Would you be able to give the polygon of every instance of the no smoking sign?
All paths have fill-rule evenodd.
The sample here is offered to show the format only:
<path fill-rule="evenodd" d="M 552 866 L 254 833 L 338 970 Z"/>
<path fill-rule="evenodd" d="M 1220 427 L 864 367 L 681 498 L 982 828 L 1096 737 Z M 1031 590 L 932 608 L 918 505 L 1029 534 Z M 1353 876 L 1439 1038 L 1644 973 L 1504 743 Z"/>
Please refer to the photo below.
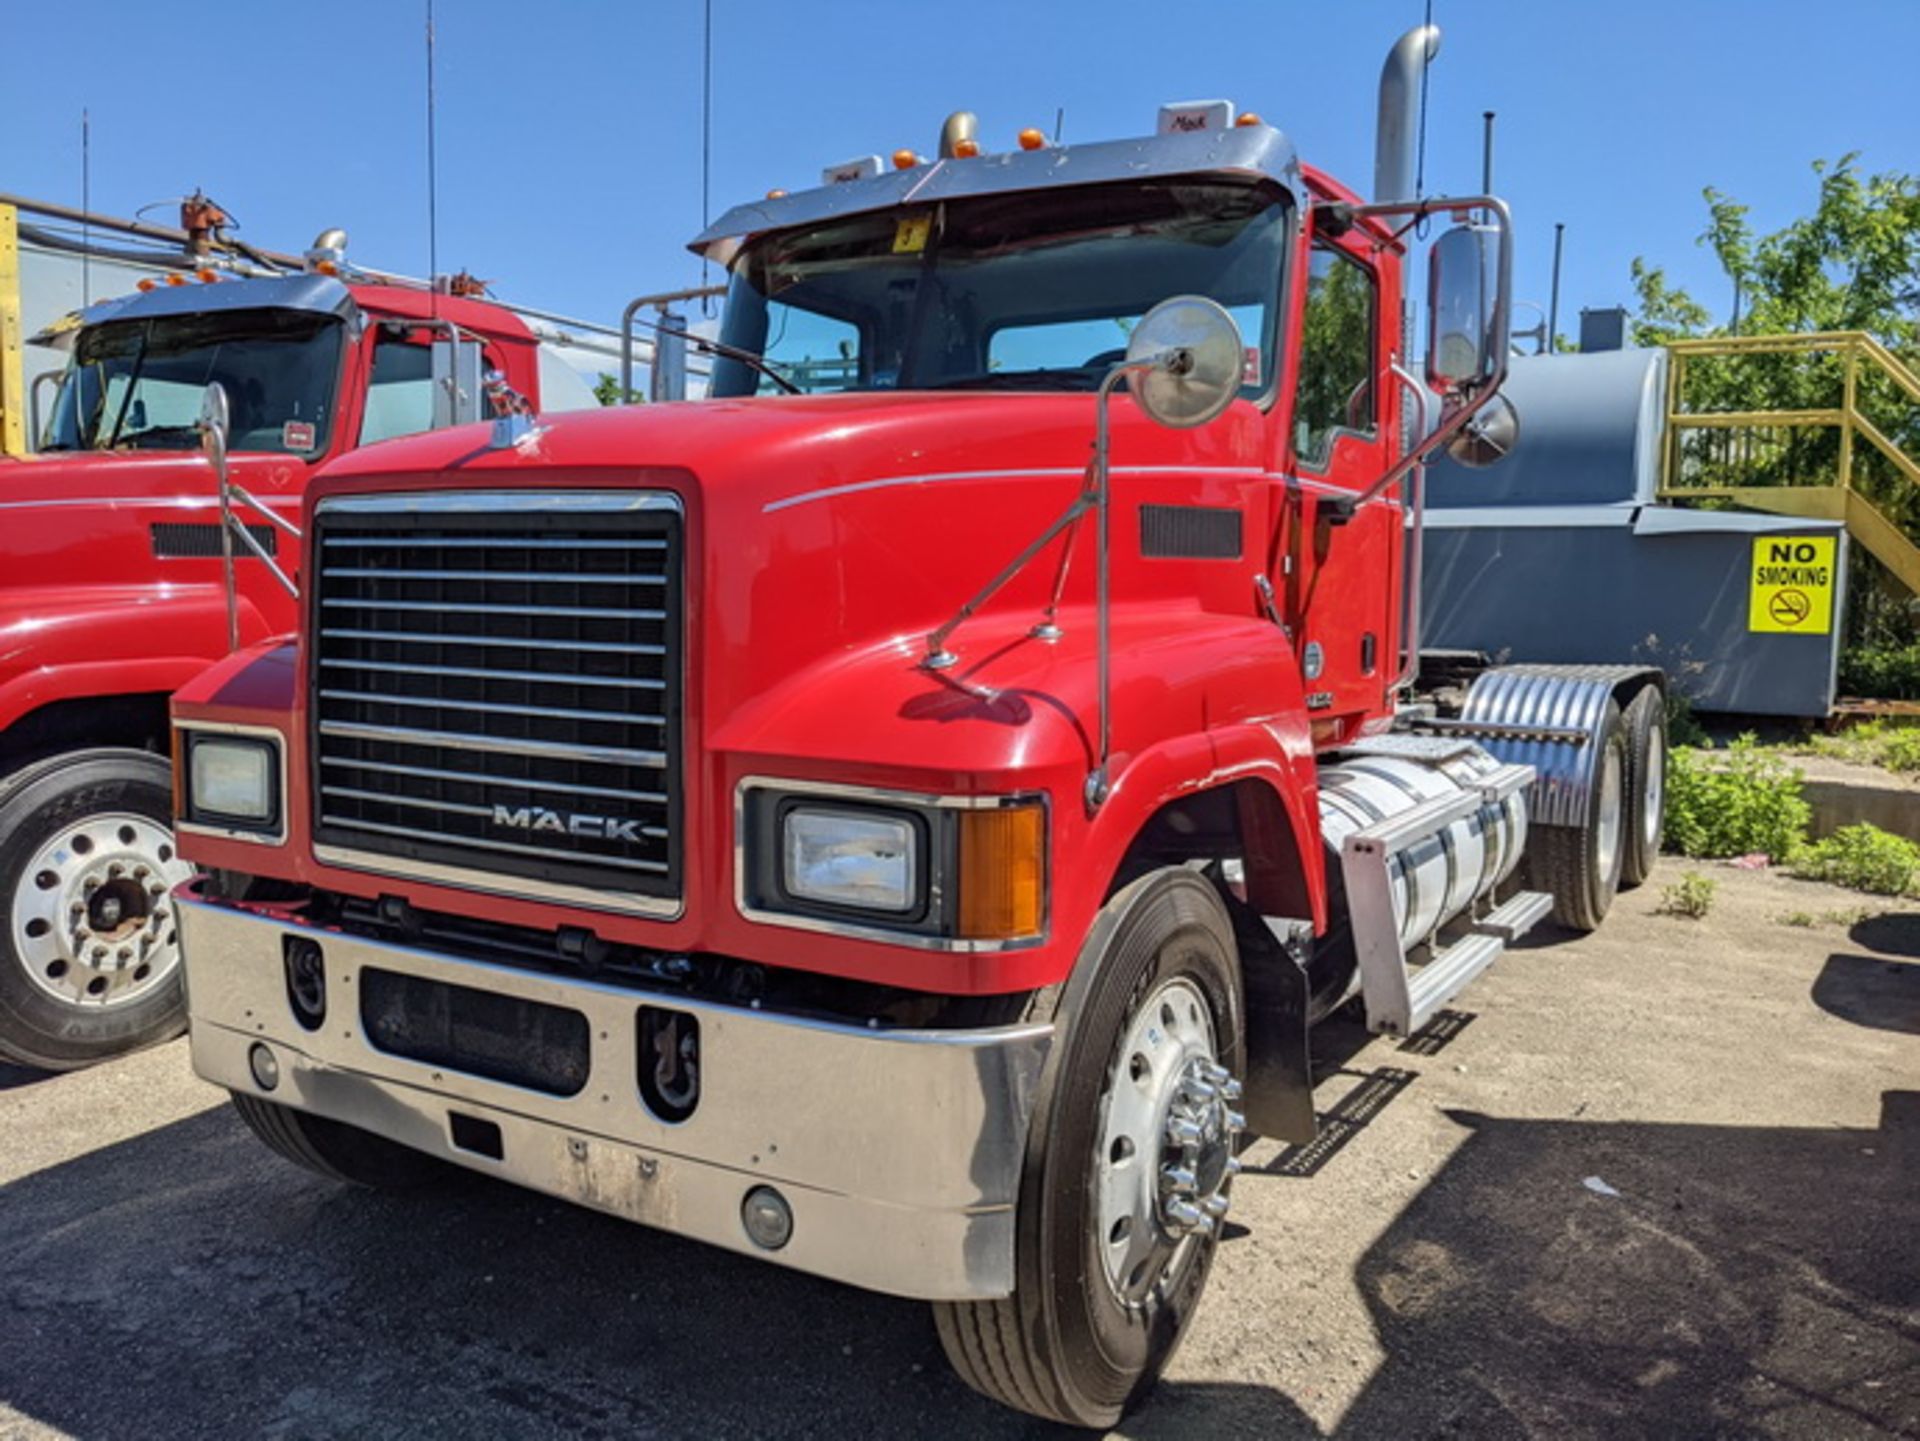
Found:
<path fill-rule="evenodd" d="M 1764 536 L 1754 540 L 1749 613 L 1749 631 L 1763 633 L 1825 635 L 1831 632 L 1836 584 L 1836 539 L 1831 535 L 1814 537 Z"/>

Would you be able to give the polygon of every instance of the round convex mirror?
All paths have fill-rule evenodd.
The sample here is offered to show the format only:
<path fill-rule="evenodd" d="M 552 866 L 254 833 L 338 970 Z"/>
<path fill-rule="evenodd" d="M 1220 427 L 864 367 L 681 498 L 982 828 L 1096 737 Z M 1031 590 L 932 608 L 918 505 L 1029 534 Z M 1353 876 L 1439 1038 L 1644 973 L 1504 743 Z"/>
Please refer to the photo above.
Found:
<path fill-rule="evenodd" d="M 222 383 L 210 381 L 205 388 L 196 425 L 201 434 L 202 447 L 208 454 L 224 457 L 230 425 L 230 415 L 228 398 Z"/>
<path fill-rule="evenodd" d="M 1245 363 L 1240 333 L 1230 314 L 1215 301 L 1199 296 L 1177 296 L 1155 306 L 1140 320 L 1130 335 L 1125 362 L 1130 366 L 1146 364 L 1151 367 L 1130 372 L 1128 386 L 1137 403 L 1156 423 L 1173 428 L 1191 428 L 1220 416 L 1240 390 Z"/>
<path fill-rule="evenodd" d="M 1519 440 L 1520 421 L 1517 410 L 1503 393 L 1489 400 L 1447 444 L 1447 455 L 1457 463 L 1468 468 L 1482 468 L 1496 464 L 1513 451 Z"/>

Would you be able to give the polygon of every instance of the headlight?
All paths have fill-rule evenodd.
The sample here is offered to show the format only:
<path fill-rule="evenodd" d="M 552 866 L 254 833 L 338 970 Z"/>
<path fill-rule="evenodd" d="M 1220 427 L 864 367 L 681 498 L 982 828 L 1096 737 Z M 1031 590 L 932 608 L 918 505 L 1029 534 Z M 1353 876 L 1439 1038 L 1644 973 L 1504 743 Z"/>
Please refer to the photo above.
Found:
<path fill-rule="evenodd" d="M 205 828 L 252 833 L 276 832 L 280 825 L 279 747 L 276 739 L 197 731 L 190 728 L 183 730 L 186 777 L 184 822 Z"/>
<path fill-rule="evenodd" d="M 919 907 L 920 848 L 918 828 L 909 818 L 837 810 L 794 807 L 785 813 L 782 823 L 782 884 L 787 895 L 798 900 L 902 914 Z"/>
<path fill-rule="evenodd" d="M 992 797 L 955 797 L 819 782 L 754 779 L 743 783 L 736 795 L 736 899 L 742 914 L 754 921 L 938 950 L 979 951 L 1040 944 L 1047 934 L 1048 825 L 1045 798 L 1036 792 Z"/>

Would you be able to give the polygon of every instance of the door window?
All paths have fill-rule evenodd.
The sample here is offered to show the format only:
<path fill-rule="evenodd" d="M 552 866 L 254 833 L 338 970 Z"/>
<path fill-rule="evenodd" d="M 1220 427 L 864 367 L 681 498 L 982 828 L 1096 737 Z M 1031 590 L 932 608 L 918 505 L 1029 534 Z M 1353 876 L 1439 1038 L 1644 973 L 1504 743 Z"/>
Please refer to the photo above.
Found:
<path fill-rule="evenodd" d="M 1375 340 L 1377 332 L 1377 286 L 1371 273 L 1351 256 L 1334 249 L 1316 246 L 1310 261 L 1294 419 L 1297 455 L 1303 464 L 1323 468 L 1329 460 L 1335 432 L 1344 431 L 1371 438 L 1377 431 Z"/>
<path fill-rule="evenodd" d="M 377 335 L 360 436 L 361 445 L 426 431 L 432 427 L 433 411 L 431 347 L 402 334 L 396 335 L 383 327 Z"/>

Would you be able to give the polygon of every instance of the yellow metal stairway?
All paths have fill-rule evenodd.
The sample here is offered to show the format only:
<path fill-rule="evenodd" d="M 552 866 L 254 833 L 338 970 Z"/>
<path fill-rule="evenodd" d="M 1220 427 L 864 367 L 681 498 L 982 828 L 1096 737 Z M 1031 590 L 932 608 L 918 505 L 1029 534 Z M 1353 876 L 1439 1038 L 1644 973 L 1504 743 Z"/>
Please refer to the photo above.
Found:
<path fill-rule="evenodd" d="M 1920 596 L 1920 461 L 1920 375 L 1864 331 L 1681 340 L 1668 345 L 1667 441 L 1660 496 L 1673 502 L 1716 501 L 1784 515 L 1840 521 L 1907 591 Z"/>

